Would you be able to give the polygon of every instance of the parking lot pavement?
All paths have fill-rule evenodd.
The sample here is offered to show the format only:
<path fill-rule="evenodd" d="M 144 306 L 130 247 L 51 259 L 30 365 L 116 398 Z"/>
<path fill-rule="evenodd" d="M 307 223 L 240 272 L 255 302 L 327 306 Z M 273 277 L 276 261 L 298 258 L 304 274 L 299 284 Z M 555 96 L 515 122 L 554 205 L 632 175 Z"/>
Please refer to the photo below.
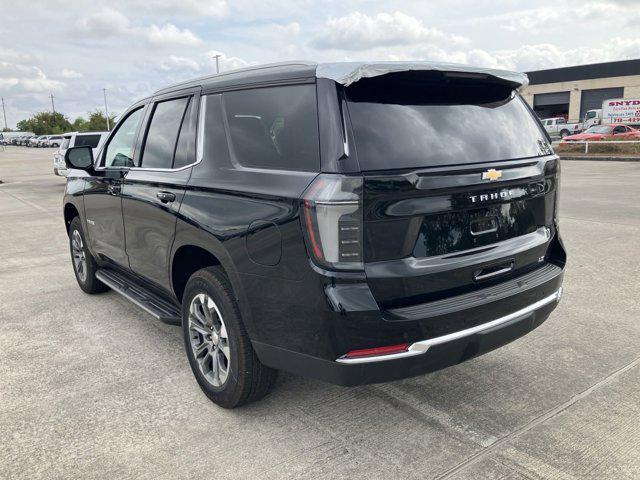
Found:
<path fill-rule="evenodd" d="M 484 356 L 440 372 L 399 382 L 348 389 L 282 374 L 273 393 L 261 402 L 230 412 L 216 407 L 201 393 L 189 370 L 179 328 L 162 324 L 113 292 L 89 297 L 77 287 L 71 267 L 60 205 L 65 180 L 52 175 L 51 150 L 8 147 L 0 157 L 0 314 L 0 478 L 168 478 L 458 478 L 630 478 L 640 479 L 640 240 L 640 163 L 563 162 L 561 226 L 569 257 L 563 301 L 545 324 L 520 340 Z"/>

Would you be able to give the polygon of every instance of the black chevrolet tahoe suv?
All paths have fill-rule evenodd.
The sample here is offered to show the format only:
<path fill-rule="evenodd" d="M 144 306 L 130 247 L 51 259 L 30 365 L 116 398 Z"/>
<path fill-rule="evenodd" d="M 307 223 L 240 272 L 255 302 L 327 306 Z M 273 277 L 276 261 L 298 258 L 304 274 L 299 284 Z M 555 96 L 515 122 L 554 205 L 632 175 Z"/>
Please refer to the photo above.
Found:
<path fill-rule="evenodd" d="M 522 336 L 544 322 L 560 300 L 566 255 L 558 230 L 558 196 L 560 165 L 538 120 L 517 92 L 526 75 L 449 64 L 384 62 L 380 63 L 291 63 L 248 68 L 170 86 L 128 108 L 94 159 L 90 147 L 69 148 L 65 158 L 69 172 L 64 199 L 64 215 L 76 279 L 87 294 L 114 289 L 162 321 L 182 325 L 187 356 L 197 382 L 212 401 L 228 409 L 263 397 L 273 384 L 279 369 L 347 386 L 399 379 L 441 369 L 489 351 Z"/>

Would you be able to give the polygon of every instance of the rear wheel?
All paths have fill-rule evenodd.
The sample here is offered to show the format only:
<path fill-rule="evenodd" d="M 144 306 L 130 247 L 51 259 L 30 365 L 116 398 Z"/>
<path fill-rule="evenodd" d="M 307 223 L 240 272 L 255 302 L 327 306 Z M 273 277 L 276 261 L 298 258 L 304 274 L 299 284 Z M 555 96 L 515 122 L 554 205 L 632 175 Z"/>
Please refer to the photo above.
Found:
<path fill-rule="evenodd" d="M 69 233 L 70 250 L 71 254 L 73 267 L 77 282 L 83 291 L 90 294 L 104 292 L 109 288 L 97 279 L 95 275 L 98 267 L 93 257 L 87 247 L 85 238 L 79 217 L 75 217 L 70 224 Z"/>
<path fill-rule="evenodd" d="M 224 272 L 219 267 L 210 267 L 198 271 L 192 275 L 187 284 L 182 303 L 182 319 L 185 347 L 190 365 L 198 383 L 205 394 L 215 403 L 224 408 L 233 408 L 259 399 L 266 395 L 274 384 L 277 372 L 261 364 L 254 351 L 242 321 L 232 288 Z"/>

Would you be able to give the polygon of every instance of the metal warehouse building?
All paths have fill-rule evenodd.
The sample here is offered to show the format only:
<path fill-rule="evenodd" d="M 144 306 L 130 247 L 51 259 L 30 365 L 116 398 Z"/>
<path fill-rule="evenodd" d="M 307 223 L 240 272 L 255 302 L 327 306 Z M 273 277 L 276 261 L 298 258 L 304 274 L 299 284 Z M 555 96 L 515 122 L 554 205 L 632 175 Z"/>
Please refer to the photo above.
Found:
<path fill-rule="evenodd" d="M 530 84 L 522 90 L 522 94 L 525 99 L 534 109 L 540 118 L 546 118 L 558 116 L 568 117 L 568 122 L 578 122 L 582 120 L 586 111 L 601 108 L 603 100 L 614 98 L 640 98 L 640 59 L 568 67 L 528 72 Z"/>

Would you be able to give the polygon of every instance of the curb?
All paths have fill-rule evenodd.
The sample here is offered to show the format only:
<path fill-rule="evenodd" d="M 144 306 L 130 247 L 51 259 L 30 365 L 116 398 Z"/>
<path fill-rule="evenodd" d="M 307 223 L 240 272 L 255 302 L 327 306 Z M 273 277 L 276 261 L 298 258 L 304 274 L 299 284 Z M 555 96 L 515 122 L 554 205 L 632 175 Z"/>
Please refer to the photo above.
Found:
<path fill-rule="evenodd" d="M 640 157 L 626 157 L 622 156 L 618 157 L 614 156 L 560 156 L 560 160 L 592 161 L 605 161 L 632 162 L 640 162 Z"/>

